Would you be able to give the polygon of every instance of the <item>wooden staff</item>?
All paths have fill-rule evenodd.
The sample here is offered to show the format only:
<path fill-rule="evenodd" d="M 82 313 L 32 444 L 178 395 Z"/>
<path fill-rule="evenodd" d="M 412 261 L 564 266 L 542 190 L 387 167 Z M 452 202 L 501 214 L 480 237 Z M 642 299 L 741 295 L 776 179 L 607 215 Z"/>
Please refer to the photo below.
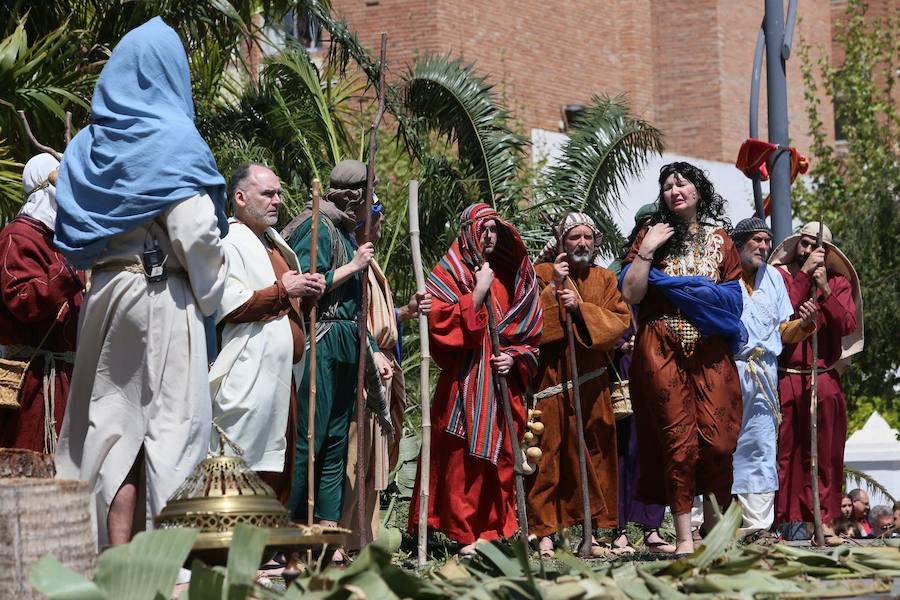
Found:
<path fill-rule="evenodd" d="M 587 456 L 584 432 L 584 422 L 581 401 L 578 369 L 572 318 L 570 309 L 565 309 L 565 327 L 568 344 L 567 351 L 570 368 L 575 408 L 580 476 L 581 481 L 583 512 L 583 537 L 581 549 L 582 558 L 591 558 L 592 530 L 592 514 L 588 489 Z M 564 281 L 562 290 L 567 288 Z"/>
<path fill-rule="evenodd" d="M 357 523 L 361 547 L 368 543 L 368 527 L 366 515 L 366 493 L 365 486 L 366 472 L 365 453 L 367 432 L 365 408 L 366 368 L 368 347 L 369 269 L 367 265 L 359 275 L 362 287 L 358 321 L 359 355 L 357 378 L 356 416 L 357 428 L 357 471 L 356 475 L 357 499 Z M 387 34 L 382 32 L 381 40 L 378 91 L 378 109 L 369 130 L 369 140 L 363 236 L 363 243 L 370 241 L 371 221 L 371 209 L 373 201 L 375 177 L 375 157 L 377 146 L 377 131 L 385 111 L 385 62 L 387 39 Z"/>
<path fill-rule="evenodd" d="M 510 395 L 506 376 L 498 373 L 492 369 L 499 383 L 502 406 L 506 423 L 507 433 L 510 439 L 512 451 L 512 459 L 515 478 L 516 504 L 520 538 L 523 548 L 527 553 L 528 545 L 528 528 L 524 489 L 524 477 L 520 462 L 520 446 L 513 418 Z M 492 352 L 492 356 L 499 356 L 500 352 L 499 338 L 490 290 L 485 295 L 484 303 L 488 313 Z"/>
<path fill-rule="evenodd" d="M 427 521 L 429 499 L 431 435 L 430 388 L 429 370 L 431 357 L 428 330 L 428 316 L 419 312 L 419 334 L 421 354 L 420 371 L 420 400 L 422 419 L 421 449 L 419 466 L 420 480 L 418 535 L 418 563 L 420 567 L 426 563 Z M 417 290 L 420 294 L 425 293 L 425 281 L 421 255 L 418 204 L 418 182 L 412 179 L 409 183 L 409 227 L 413 265 Z"/>
<path fill-rule="evenodd" d="M 811 482 L 813 497 L 814 532 L 816 544 L 821 547 L 825 545 L 820 504 L 820 494 L 818 484 L 818 459 L 817 436 L 817 391 L 818 369 L 817 363 L 818 359 L 818 326 L 811 339 L 812 349 L 812 354 L 810 406 L 810 428 L 811 438 L 810 443 L 811 467 Z M 816 248 L 822 247 L 823 216 L 820 214 Z M 818 290 L 814 283 L 810 299 L 815 302 L 817 298 Z"/>
<path fill-rule="evenodd" d="M 317 303 L 313 303 L 310 309 L 309 324 L 309 352 L 308 356 L 309 368 L 308 430 L 307 434 L 308 448 L 308 474 L 307 481 L 308 489 L 307 500 L 308 508 L 307 525 L 312 527 L 313 521 L 315 494 L 314 485 L 315 481 L 314 472 L 315 451 L 314 446 L 316 398 L 317 394 L 316 381 L 316 337 L 317 315 Z M 313 275 L 317 274 L 317 246 L 319 223 L 320 183 L 319 179 L 313 179 L 312 186 L 311 233 L 310 260 L 309 273 Z"/>

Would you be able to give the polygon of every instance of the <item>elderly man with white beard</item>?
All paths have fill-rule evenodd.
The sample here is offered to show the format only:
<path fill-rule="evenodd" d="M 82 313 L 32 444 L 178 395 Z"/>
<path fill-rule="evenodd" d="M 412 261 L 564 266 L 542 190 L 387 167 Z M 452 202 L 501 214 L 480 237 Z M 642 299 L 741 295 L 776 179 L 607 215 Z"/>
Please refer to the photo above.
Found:
<path fill-rule="evenodd" d="M 774 521 L 775 493 L 778 489 L 777 458 L 778 426 L 781 420 L 777 381 L 777 362 L 783 343 L 795 343 L 806 338 L 814 330 L 816 304 L 808 300 L 798 307 L 799 319 L 789 320 L 794 311 L 782 277 L 775 268 L 766 264 L 772 240 L 772 234 L 764 219 L 748 217 L 736 225 L 731 237 L 740 253 L 742 272 L 743 309 L 741 319 L 748 333 L 748 341 L 734 357 L 739 373 L 743 398 L 743 414 L 742 425 L 733 459 L 734 476 L 732 490 L 741 506 L 743 514 L 743 529 L 746 533 L 767 532 Z"/>
<path fill-rule="evenodd" d="M 540 443 L 542 454 L 537 473 L 527 484 L 529 531 L 539 537 L 541 554 L 549 558 L 553 553 L 552 535 L 559 529 L 581 524 L 583 517 L 581 486 L 587 485 L 593 528 L 615 528 L 618 520 L 617 446 L 613 408 L 609 390 L 608 355 L 630 324 L 630 313 L 618 290 L 615 274 L 594 264 L 601 236 L 592 219 L 583 213 L 569 213 L 553 231 L 553 237 L 539 256 L 535 268 L 544 316 L 534 400 L 545 428 Z M 587 482 L 582 482 L 580 476 L 571 366 L 567 354 L 565 311 L 571 311 L 579 378 L 578 383 L 584 418 L 584 433 L 587 455 Z M 600 557 L 609 551 L 594 543 L 593 554 Z"/>

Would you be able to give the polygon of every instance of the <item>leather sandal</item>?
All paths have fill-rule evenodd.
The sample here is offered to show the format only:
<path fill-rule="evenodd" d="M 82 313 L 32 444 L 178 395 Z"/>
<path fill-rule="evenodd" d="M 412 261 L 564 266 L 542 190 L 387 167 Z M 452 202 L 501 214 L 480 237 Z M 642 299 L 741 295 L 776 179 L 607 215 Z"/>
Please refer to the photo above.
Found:
<path fill-rule="evenodd" d="M 666 540 L 650 542 L 649 537 L 655 532 L 661 539 L 661 536 L 658 531 L 654 529 L 644 533 L 643 539 L 643 543 L 646 549 L 651 553 L 668 554 L 674 554 L 677 549 L 675 545 L 665 541 Z"/>

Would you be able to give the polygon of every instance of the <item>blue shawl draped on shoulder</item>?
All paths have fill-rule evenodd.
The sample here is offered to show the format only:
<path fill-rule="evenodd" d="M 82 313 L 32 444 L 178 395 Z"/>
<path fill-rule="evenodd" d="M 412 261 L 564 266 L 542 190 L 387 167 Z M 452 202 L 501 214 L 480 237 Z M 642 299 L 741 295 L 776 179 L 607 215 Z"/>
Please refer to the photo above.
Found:
<path fill-rule="evenodd" d="M 732 353 L 738 352 L 747 340 L 747 332 L 741 320 L 743 301 L 739 280 L 733 280 L 718 284 L 708 277 L 696 276 L 670 276 L 656 268 L 651 268 L 648 277 L 648 284 L 655 287 L 705 336 L 712 336 L 716 335 L 726 337 L 731 343 Z M 619 289 L 631 266 L 630 264 L 624 267 L 619 278 Z"/>
<path fill-rule="evenodd" d="M 226 187 L 209 148 L 195 127 L 189 67 L 183 44 L 174 30 L 157 17 L 124 35 L 103 68 L 94 91 L 91 107 L 91 123 L 77 134 L 65 150 L 57 185 L 58 212 L 55 243 L 77 268 L 89 268 L 103 250 L 111 236 L 128 231 L 161 214 L 173 204 L 199 194 L 208 193 L 216 207 L 220 233 L 225 236 L 228 226 L 224 211 Z"/>

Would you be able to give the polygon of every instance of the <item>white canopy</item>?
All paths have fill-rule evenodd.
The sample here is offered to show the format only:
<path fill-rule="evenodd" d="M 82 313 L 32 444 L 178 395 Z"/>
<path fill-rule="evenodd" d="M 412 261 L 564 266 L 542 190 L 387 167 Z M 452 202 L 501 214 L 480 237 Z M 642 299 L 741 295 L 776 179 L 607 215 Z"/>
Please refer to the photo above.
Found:
<path fill-rule="evenodd" d="M 867 474 L 884 486 L 895 498 L 900 499 L 900 442 L 897 438 L 898 430 L 892 428 L 878 412 L 874 412 L 862 428 L 853 433 L 848 439 L 845 446 L 845 464 Z M 869 494 L 871 507 L 880 504 L 888 504 L 889 500 L 879 493 L 872 490 L 863 485 Z M 858 486 L 848 478 L 848 490 Z"/>

